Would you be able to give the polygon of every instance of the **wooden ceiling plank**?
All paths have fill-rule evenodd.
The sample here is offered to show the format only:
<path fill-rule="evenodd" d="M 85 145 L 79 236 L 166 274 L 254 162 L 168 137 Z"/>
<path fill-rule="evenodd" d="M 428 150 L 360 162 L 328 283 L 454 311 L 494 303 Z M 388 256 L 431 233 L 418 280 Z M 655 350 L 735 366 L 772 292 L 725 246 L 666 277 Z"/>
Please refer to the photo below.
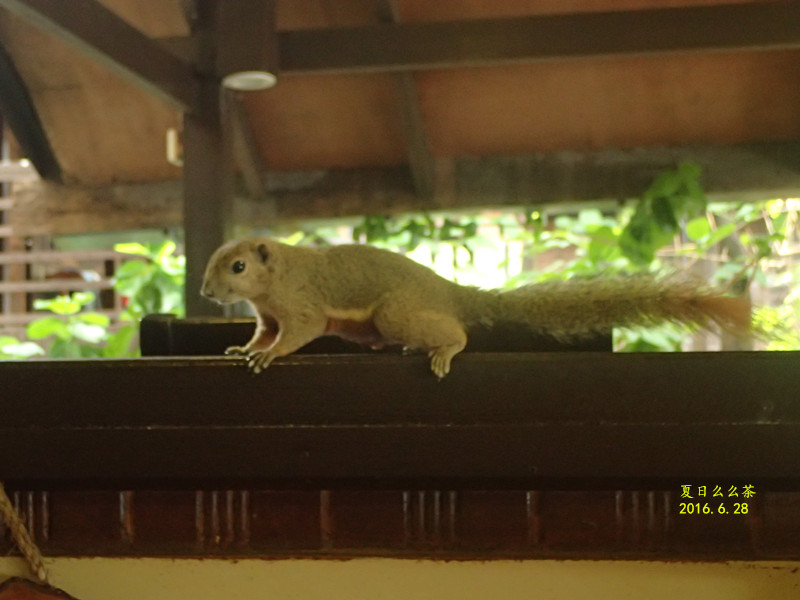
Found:
<path fill-rule="evenodd" d="M 58 182 L 62 177 L 61 168 L 25 84 L 22 80 L 5 48 L 0 45 L 0 111 L 13 132 L 26 157 L 30 160 L 42 178 Z"/>
<path fill-rule="evenodd" d="M 752 4 L 705 6 L 634 11 L 533 16 L 510 19 L 470 20 L 452 22 L 402 23 L 349 28 L 298 30 L 279 32 L 279 56 L 282 75 L 322 73 L 360 73 L 431 69 L 551 60 L 680 52 L 781 49 L 800 47 L 800 2 L 770 2 Z"/>
<path fill-rule="evenodd" d="M 433 197 L 435 190 L 435 163 L 431 150 L 419 101 L 419 95 L 417 86 L 412 74 L 407 72 L 401 72 L 394 75 L 395 96 L 397 101 L 407 146 L 407 153 L 412 176 L 417 194 L 424 199 L 429 199 Z M 381 21 L 389 23 L 398 23 L 399 15 L 396 0 L 380 0 L 378 5 Z"/>
<path fill-rule="evenodd" d="M 95 0 L 0 0 L 0 6 L 40 29 L 60 39 L 83 52 L 96 61 L 103 64 L 125 79 L 153 93 L 182 110 L 193 110 L 196 102 L 197 86 L 192 66 L 179 59 Z"/>

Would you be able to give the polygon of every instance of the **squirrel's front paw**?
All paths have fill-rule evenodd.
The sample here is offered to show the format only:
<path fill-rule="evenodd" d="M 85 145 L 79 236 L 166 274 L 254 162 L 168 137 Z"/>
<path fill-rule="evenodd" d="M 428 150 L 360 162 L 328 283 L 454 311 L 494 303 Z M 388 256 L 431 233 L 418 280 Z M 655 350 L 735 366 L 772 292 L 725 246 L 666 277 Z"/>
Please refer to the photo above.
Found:
<path fill-rule="evenodd" d="M 233 346 L 226 348 L 224 355 L 230 355 L 237 356 L 246 355 L 248 352 L 245 347 L 241 346 Z"/>
<path fill-rule="evenodd" d="M 275 357 L 270 351 L 257 351 L 249 354 L 248 357 L 248 366 L 253 373 L 257 374 L 266 369 Z"/>

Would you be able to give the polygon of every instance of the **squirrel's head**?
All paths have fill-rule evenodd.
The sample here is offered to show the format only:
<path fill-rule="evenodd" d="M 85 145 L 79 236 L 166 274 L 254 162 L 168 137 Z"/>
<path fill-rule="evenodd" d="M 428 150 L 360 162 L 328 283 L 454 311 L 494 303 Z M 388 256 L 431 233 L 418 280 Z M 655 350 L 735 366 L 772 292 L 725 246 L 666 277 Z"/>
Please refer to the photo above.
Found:
<path fill-rule="evenodd" d="M 275 249 L 278 243 L 264 238 L 229 242 L 215 251 L 208 263 L 205 273 L 201 293 L 204 297 L 221 304 L 231 303 L 265 294 L 269 288 L 269 282 L 275 271 Z"/>

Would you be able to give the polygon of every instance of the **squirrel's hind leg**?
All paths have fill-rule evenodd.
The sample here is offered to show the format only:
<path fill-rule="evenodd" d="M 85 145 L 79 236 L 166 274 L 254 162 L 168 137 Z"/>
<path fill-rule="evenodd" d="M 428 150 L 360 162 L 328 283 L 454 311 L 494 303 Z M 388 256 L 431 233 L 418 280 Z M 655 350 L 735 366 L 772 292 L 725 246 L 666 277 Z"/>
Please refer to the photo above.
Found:
<path fill-rule="evenodd" d="M 451 316 L 431 310 L 393 310 L 389 307 L 380 307 L 376 311 L 373 318 L 375 326 L 384 339 L 392 343 L 399 343 L 405 346 L 426 351 L 431 359 L 431 369 L 437 377 L 442 378 L 449 373 L 452 358 L 464 349 L 467 339 L 463 326 L 458 320 Z"/>

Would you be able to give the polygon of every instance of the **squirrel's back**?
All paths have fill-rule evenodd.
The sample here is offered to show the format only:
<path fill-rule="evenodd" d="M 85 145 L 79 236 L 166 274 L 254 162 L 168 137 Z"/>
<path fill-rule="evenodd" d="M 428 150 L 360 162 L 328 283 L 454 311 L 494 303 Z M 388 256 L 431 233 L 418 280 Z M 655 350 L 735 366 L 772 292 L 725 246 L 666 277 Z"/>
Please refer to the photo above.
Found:
<path fill-rule="evenodd" d="M 401 254 L 365 245 L 347 244 L 320 249 L 320 269 L 313 284 L 325 295 L 327 302 L 338 307 L 365 306 L 391 297 L 412 303 L 440 304 L 455 310 L 455 293 L 460 286 L 440 276 L 430 269 Z"/>

